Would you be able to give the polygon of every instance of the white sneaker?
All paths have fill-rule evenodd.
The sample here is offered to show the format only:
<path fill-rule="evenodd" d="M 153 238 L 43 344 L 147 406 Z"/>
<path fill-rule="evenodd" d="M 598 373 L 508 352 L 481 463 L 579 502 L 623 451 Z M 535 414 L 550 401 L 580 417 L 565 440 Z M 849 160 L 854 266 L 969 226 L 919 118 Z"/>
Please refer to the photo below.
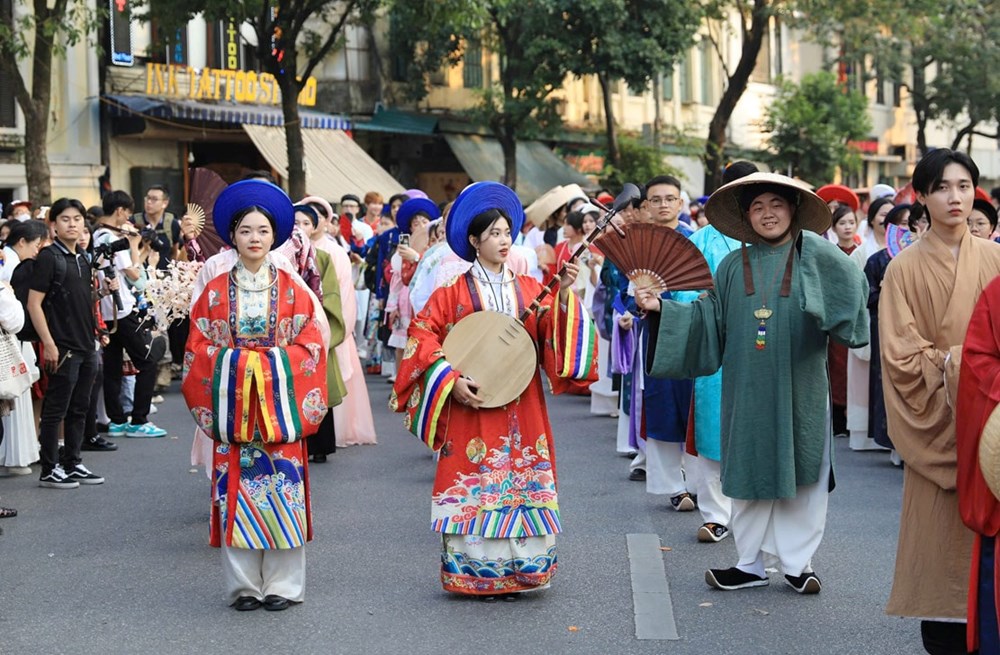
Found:
<path fill-rule="evenodd" d="M 0 467 L 0 477 L 5 477 L 27 475 L 32 473 L 32 468 L 25 466 L 9 466 L 5 467 Z"/>
<path fill-rule="evenodd" d="M 157 395 L 151 398 L 151 402 L 156 404 L 163 403 L 165 398 L 161 395 Z"/>
<path fill-rule="evenodd" d="M 154 414 L 158 413 L 158 409 L 156 405 L 151 403 L 150 405 L 149 414 Z"/>

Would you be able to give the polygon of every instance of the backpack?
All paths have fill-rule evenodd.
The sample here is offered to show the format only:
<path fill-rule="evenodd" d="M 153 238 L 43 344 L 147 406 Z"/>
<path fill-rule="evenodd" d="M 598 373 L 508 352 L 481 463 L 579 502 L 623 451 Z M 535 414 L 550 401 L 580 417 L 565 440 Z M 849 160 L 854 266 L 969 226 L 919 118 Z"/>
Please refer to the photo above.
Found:
<path fill-rule="evenodd" d="M 27 303 L 35 262 L 34 258 L 20 262 L 13 272 L 10 282 L 17 298 L 22 304 L 25 318 L 22 330 L 16 335 L 21 342 L 39 342 L 40 338 L 32 323 Z M 53 244 L 41 250 L 54 249 L 54 273 L 52 282 L 43 302 L 43 308 L 56 300 L 57 296 L 61 298 L 65 292 L 63 285 L 67 272 L 67 266 L 64 256 Z"/>

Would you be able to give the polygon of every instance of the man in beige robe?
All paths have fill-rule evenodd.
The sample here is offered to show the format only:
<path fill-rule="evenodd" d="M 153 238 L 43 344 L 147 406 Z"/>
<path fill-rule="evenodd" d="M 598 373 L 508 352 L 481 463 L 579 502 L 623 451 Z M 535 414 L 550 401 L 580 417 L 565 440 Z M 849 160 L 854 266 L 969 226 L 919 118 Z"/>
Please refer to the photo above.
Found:
<path fill-rule="evenodd" d="M 882 287 L 879 314 L 883 383 L 889 431 L 906 466 L 894 582 L 886 613 L 923 619 L 922 631 L 927 652 L 947 652 L 929 646 L 928 632 L 964 634 L 969 569 L 973 535 L 961 522 L 956 489 L 957 457 L 953 408 L 963 342 L 969 321 L 982 289 L 1000 272 L 1000 245 L 971 237 L 960 214 L 964 210 L 965 190 L 960 180 L 950 180 L 962 166 L 948 164 L 944 181 L 933 188 L 954 184 L 956 189 L 945 202 L 930 197 L 945 191 L 935 191 L 926 195 L 932 225 L 924 238 L 896 256 L 888 268 Z M 948 629 L 947 623 L 960 623 Z"/>

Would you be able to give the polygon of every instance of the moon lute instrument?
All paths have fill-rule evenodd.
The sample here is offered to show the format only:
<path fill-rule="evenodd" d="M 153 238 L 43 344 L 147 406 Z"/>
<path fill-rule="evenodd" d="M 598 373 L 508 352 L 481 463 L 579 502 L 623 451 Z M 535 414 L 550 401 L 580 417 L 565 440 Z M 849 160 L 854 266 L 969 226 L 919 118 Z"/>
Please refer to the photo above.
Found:
<path fill-rule="evenodd" d="M 500 407 L 517 399 L 529 385 L 537 369 L 538 357 L 534 341 L 523 324 L 546 297 L 553 292 L 569 265 L 577 260 L 609 225 L 624 239 L 625 233 L 611 221 L 616 214 L 641 196 L 639 190 L 634 184 L 626 184 L 610 209 L 602 206 L 606 213 L 598 220 L 594 230 L 571 255 L 555 276 L 516 318 L 500 312 L 490 311 L 477 311 L 457 322 L 447 336 L 443 345 L 445 357 L 453 369 L 472 379 L 477 387 L 476 394 L 483 399 L 482 408 Z"/>

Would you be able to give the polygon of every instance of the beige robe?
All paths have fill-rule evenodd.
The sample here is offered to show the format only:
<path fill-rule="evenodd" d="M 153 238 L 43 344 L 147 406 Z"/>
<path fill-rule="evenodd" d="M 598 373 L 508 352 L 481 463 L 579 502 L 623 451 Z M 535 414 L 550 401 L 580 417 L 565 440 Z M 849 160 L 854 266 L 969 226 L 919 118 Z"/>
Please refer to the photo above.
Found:
<path fill-rule="evenodd" d="M 882 286 L 879 320 L 884 391 L 889 431 L 897 450 L 905 462 L 902 509 L 893 588 L 886 610 L 888 614 L 911 617 L 965 620 L 972 534 L 961 522 L 956 489 L 957 461 L 953 399 L 956 392 L 962 345 L 973 309 L 983 288 L 1000 272 L 1000 245 L 964 234 L 957 262 L 946 244 L 932 231 L 900 254 L 889 265 Z"/>

